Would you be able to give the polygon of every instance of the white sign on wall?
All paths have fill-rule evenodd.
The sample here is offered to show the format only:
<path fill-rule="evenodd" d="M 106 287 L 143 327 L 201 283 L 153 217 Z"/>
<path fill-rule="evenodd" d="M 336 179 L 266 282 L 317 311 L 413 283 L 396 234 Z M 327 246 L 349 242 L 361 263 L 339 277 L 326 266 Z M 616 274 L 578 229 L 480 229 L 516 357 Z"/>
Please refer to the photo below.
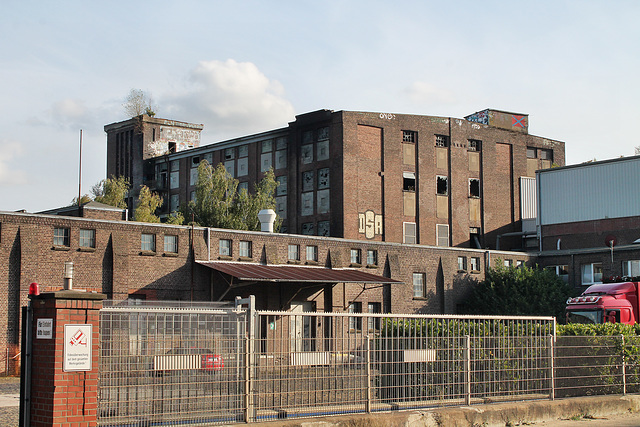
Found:
<path fill-rule="evenodd" d="M 82 324 L 64 324 L 64 352 L 63 369 L 65 372 L 72 371 L 90 371 L 92 368 L 92 325 Z"/>
<path fill-rule="evenodd" d="M 52 339 L 53 325 L 53 318 L 41 318 L 36 321 L 37 325 L 36 332 L 36 339 Z"/>

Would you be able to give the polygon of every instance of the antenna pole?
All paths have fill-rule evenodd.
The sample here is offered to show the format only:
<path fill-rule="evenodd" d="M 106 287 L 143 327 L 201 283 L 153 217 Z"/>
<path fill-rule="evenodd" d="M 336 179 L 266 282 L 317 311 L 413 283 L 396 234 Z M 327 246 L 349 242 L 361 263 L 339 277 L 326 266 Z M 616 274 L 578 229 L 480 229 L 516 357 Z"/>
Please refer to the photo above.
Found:
<path fill-rule="evenodd" d="M 79 160 L 79 172 L 78 193 L 78 206 L 80 209 L 81 201 L 81 183 L 82 163 L 82 142 L 83 132 L 81 128 L 80 131 L 80 139 Z"/>

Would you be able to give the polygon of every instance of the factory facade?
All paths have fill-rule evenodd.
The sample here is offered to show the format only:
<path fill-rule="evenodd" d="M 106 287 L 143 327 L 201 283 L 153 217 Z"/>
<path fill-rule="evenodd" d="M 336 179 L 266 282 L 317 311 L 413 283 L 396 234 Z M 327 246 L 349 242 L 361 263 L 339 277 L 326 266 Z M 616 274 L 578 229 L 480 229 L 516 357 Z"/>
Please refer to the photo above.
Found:
<path fill-rule="evenodd" d="M 283 220 L 282 231 L 291 234 L 339 237 L 347 239 L 450 247 L 506 249 L 525 249 L 537 246 L 531 206 L 535 204 L 535 171 L 564 163 L 564 143 L 528 134 L 528 115 L 487 109 L 461 119 L 445 117 L 388 113 L 321 110 L 297 116 L 287 127 L 203 146 L 200 142 L 201 125 L 142 116 L 105 126 L 107 137 L 107 176 L 126 176 L 133 185 L 129 205 L 133 210 L 137 191 L 144 184 L 165 199 L 162 215 L 167 215 L 194 197 L 198 165 L 203 159 L 214 165 L 223 163 L 228 172 L 249 190 L 272 168 L 279 183 L 276 196 L 277 213 Z"/>

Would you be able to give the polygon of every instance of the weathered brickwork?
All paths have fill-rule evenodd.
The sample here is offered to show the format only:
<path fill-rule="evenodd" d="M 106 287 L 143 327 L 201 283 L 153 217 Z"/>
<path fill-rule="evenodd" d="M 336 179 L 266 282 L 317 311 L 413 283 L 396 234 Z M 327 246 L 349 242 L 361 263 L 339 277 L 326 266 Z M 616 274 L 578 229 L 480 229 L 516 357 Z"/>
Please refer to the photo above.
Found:
<path fill-rule="evenodd" d="M 345 311 L 351 302 L 362 302 L 362 311 L 367 312 L 369 303 L 375 303 L 385 310 L 397 313 L 454 313 L 474 280 L 482 280 L 487 264 L 501 258 L 530 262 L 529 255 L 523 253 L 451 248 L 296 235 L 199 228 L 130 222 L 4 212 L 0 214 L 1 239 L 0 290 L 7 309 L 0 311 L 0 355 L 10 346 L 10 357 L 14 357 L 19 341 L 19 307 L 26 305 L 29 283 L 39 283 L 41 292 L 52 292 L 62 289 L 64 263 L 70 261 L 74 264 L 73 288 L 104 293 L 109 299 L 121 300 L 129 297 L 165 300 L 191 300 L 204 301 L 220 299 L 232 300 L 237 296 L 255 295 L 259 309 L 288 310 L 292 301 L 313 301 L 318 311 Z M 194 262 L 211 260 L 234 261 L 283 265 L 321 266 L 335 268 L 352 268 L 404 282 L 391 285 L 280 283 L 263 282 L 229 289 L 232 279 Z M 79 235 L 81 230 L 95 230 L 95 248 L 79 247 Z M 472 257 L 480 260 L 480 271 L 458 271 L 458 257 L 464 257 L 469 267 Z M 422 296 L 414 298 L 413 273 L 425 273 L 424 291 Z M 68 246 L 54 244 L 54 232 L 56 228 L 69 230 Z M 178 253 L 164 251 L 164 236 L 177 236 Z M 141 234 L 155 236 L 155 250 L 142 250 Z M 288 259 L 289 245 L 299 245 L 300 260 L 293 262 Z M 220 256 L 221 239 L 231 240 L 231 256 Z M 318 262 L 306 260 L 306 246 L 317 246 Z M 240 241 L 251 242 L 251 257 L 240 257 Z M 351 264 L 351 249 L 361 250 L 361 264 Z M 367 265 L 367 249 L 377 252 L 377 264 Z"/>
<path fill-rule="evenodd" d="M 455 118 L 387 113 L 320 110 L 300 115 L 288 127 L 160 156 L 144 158 L 132 157 L 127 172 L 135 189 L 144 184 L 170 201 L 189 202 L 194 191 L 192 172 L 203 158 L 215 165 L 222 162 L 229 172 L 250 190 L 269 167 L 273 167 L 276 178 L 286 180 L 277 200 L 285 232 L 292 233 L 402 243 L 407 241 L 405 228 L 415 226 L 415 241 L 420 244 L 480 248 L 496 248 L 497 239 L 504 234 L 521 231 L 520 216 L 520 177 L 533 177 L 537 169 L 564 164 L 564 143 L 527 134 L 528 116 L 525 129 L 506 125 L 499 127 Z M 107 125 L 108 174 L 117 173 L 113 140 L 116 131 L 122 133 L 122 124 Z M 149 136 L 153 127 L 147 127 L 144 133 L 132 139 L 133 148 L 146 153 L 152 142 Z M 501 248 L 522 249 L 522 238 L 501 239 Z M 364 225 L 373 224 L 380 217 L 376 233 L 366 232 Z M 477 194 L 470 193 L 471 179 L 477 180 Z M 510 113 L 494 112 L 507 121 L 512 120 Z M 167 202 L 162 213 L 166 216 L 173 207 Z M 443 188 L 437 186 L 438 179 L 446 181 Z"/>

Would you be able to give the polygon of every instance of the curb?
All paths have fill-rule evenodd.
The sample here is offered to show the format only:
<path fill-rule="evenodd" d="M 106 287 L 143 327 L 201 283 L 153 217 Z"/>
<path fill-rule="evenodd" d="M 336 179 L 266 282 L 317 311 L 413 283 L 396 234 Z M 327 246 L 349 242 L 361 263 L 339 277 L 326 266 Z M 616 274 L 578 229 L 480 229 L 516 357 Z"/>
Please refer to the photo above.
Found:
<path fill-rule="evenodd" d="M 390 412 L 371 414 L 356 414 L 349 416 L 326 417 L 295 420 L 281 420 L 270 422 L 252 423 L 253 426 L 314 427 L 392 427 L 468 427 L 472 426 L 499 427 L 532 424 L 538 422 L 559 420 L 586 416 L 599 417 L 640 412 L 640 395 L 630 394 L 628 395 L 594 396 L 549 400 L 529 401 L 506 403 L 499 403 L 416 411 Z"/>

